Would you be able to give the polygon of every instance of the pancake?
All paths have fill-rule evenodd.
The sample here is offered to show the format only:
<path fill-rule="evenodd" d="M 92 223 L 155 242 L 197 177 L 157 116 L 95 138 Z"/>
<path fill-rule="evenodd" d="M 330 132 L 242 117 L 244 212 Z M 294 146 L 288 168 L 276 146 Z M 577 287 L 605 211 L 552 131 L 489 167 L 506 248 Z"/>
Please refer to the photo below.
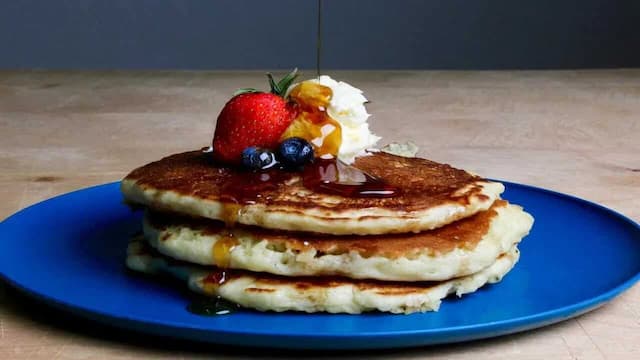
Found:
<path fill-rule="evenodd" d="M 273 231 L 252 227 L 225 228 L 224 223 L 210 220 L 180 217 L 174 214 L 147 212 L 143 224 L 144 234 L 148 242 L 161 253 L 176 259 L 203 265 L 210 265 L 290 276 L 338 275 L 350 278 L 404 281 L 423 281 L 444 280 L 474 273 L 490 265 L 501 254 L 506 252 L 528 234 L 533 222 L 533 218 L 518 206 L 509 204 L 503 200 L 497 200 L 490 209 L 459 221 L 434 230 L 419 233 L 360 236 L 339 236 Z"/>
<path fill-rule="evenodd" d="M 295 278 L 244 271 L 221 271 L 214 267 L 197 266 L 163 257 L 146 245 L 141 239 L 131 242 L 128 249 L 127 266 L 133 270 L 151 274 L 169 274 L 187 282 L 192 290 L 210 296 L 218 296 L 247 308 L 263 311 L 290 311 L 344 313 L 355 314 L 370 311 L 377 311 L 406 314 L 416 312 L 437 311 L 443 298 L 450 294 L 462 295 L 473 292 L 485 284 L 498 282 L 512 268 L 519 258 L 519 252 L 515 246 L 507 252 L 498 257 L 495 262 L 486 268 L 474 274 L 441 282 L 424 282 L 416 283 L 384 282 L 373 280 L 358 280 L 336 277 L 299 277 Z"/>
<path fill-rule="evenodd" d="M 402 157 L 382 152 L 374 152 L 356 159 L 354 167 L 381 180 L 400 191 L 397 196 L 382 198 L 345 196 L 327 193 L 306 187 L 300 173 L 277 170 L 256 174 L 222 166 L 213 162 L 209 153 L 193 151 L 174 155 L 138 168 L 124 178 L 121 188 L 127 202 L 156 209 L 220 220 L 230 224 L 236 223 L 280 230 L 313 232 L 337 235 L 369 235 L 414 232 L 434 229 L 488 209 L 504 189 L 502 184 L 489 181 L 450 166 L 423 159 Z"/>

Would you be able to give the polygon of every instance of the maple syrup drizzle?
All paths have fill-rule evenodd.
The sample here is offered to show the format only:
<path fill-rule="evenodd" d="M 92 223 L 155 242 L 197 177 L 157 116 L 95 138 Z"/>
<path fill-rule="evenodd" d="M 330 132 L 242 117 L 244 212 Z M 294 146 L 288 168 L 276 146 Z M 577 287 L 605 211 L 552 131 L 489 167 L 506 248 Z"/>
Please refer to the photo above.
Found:
<path fill-rule="evenodd" d="M 224 315 L 232 313 L 236 311 L 240 307 L 236 304 L 228 301 L 218 296 L 211 298 L 199 298 L 191 302 L 187 307 L 188 311 L 194 314 L 205 316 L 211 316 Z"/>
<path fill-rule="evenodd" d="M 240 307 L 236 304 L 228 301 L 216 295 L 217 289 L 227 281 L 232 275 L 229 270 L 220 269 L 216 269 L 208 275 L 202 280 L 203 285 L 203 289 L 206 294 L 213 295 L 213 297 L 200 297 L 194 300 L 187 306 L 187 310 L 192 313 L 205 316 L 225 315 L 235 311 Z"/>
<path fill-rule="evenodd" d="M 217 288 L 218 286 L 223 285 L 230 277 L 232 273 L 228 270 L 220 269 L 218 268 L 213 271 L 203 279 L 203 285 L 211 285 Z"/>
<path fill-rule="evenodd" d="M 235 226 L 238 220 L 242 206 L 247 205 L 255 204 L 257 200 L 269 201 L 269 198 L 264 196 L 266 192 L 273 191 L 282 185 L 285 181 L 293 176 L 293 173 L 279 169 L 273 168 L 266 171 L 260 172 L 246 172 L 233 169 L 228 169 L 229 175 L 222 186 L 220 198 L 222 208 L 220 218 L 225 224 L 227 228 L 231 228 Z"/>
<path fill-rule="evenodd" d="M 299 84 L 290 92 L 289 97 L 296 105 L 298 109 L 298 114 L 281 138 L 300 137 L 308 141 L 314 148 L 315 156 L 321 158 L 328 159 L 337 157 L 342 141 L 342 130 L 340 124 L 327 113 L 330 102 L 333 95 L 332 91 L 329 87 L 309 81 L 306 81 Z"/>
<path fill-rule="evenodd" d="M 221 194 L 220 199 L 222 204 L 221 219 L 227 227 L 234 227 L 237 222 L 242 206 L 253 204 L 259 199 L 263 198 L 265 192 L 276 190 L 281 184 L 292 176 L 293 174 L 274 168 L 260 172 L 245 172 L 232 169 L 225 169 L 230 173 L 221 190 Z"/>
<path fill-rule="evenodd" d="M 384 181 L 333 158 L 334 159 L 317 159 L 306 165 L 301 173 L 288 171 L 281 169 L 270 169 L 264 172 L 249 172 L 233 171 L 233 175 L 225 181 L 225 186 L 221 189 L 222 194 L 220 198 L 223 206 L 221 219 L 228 228 L 234 227 L 237 222 L 240 210 L 243 205 L 255 204 L 259 200 L 264 203 L 271 201 L 268 192 L 275 191 L 282 187 L 284 183 L 296 176 L 301 176 L 303 186 L 318 193 L 326 193 L 348 197 L 386 198 L 396 196 L 402 192 L 398 188 L 389 184 Z"/>
<path fill-rule="evenodd" d="M 348 197 L 386 198 L 397 196 L 401 190 L 354 167 L 334 159 L 316 159 L 315 162 L 306 166 L 303 172 L 303 183 L 305 187 L 317 192 L 328 193 Z"/>
<path fill-rule="evenodd" d="M 225 193 L 221 198 L 222 202 L 221 219 L 227 227 L 232 227 L 236 224 L 238 219 L 241 206 L 238 200 L 234 197 L 230 196 Z"/>
<path fill-rule="evenodd" d="M 312 144 L 316 158 L 313 163 L 306 165 L 302 175 L 304 186 L 317 192 L 334 194 L 346 197 L 364 197 L 379 198 L 392 197 L 398 194 L 399 190 L 383 181 L 339 161 L 337 157 L 342 141 L 342 130 L 340 124 L 327 113 L 333 93 L 329 87 L 316 83 L 308 81 L 298 84 L 289 94 L 298 110 L 298 114 L 281 138 L 302 137 Z M 252 204 L 262 198 L 265 192 L 277 190 L 281 185 L 296 174 L 274 167 L 260 172 L 241 172 L 228 169 L 229 178 L 225 182 L 221 199 L 224 205 L 222 219 L 228 227 L 232 227 L 237 221 L 241 205 Z"/>
<path fill-rule="evenodd" d="M 212 252 L 212 256 L 215 263 L 217 267 L 225 269 L 229 267 L 231 258 L 231 253 L 238 244 L 238 240 L 234 236 L 232 232 L 228 231 L 224 231 L 221 238 L 213 244 Z"/>
<path fill-rule="evenodd" d="M 211 295 L 215 296 L 219 287 L 225 283 L 231 276 L 231 270 L 215 267 L 202 281 L 203 290 L 205 294 Z"/>
<path fill-rule="evenodd" d="M 316 73 L 319 80 L 321 71 L 321 66 L 322 34 L 322 0 L 317 0 L 317 28 L 316 51 L 317 49 L 316 58 Z"/>
<path fill-rule="evenodd" d="M 313 163 L 306 166 L 303 175 L 303 185 L 316 191 L 351 197 L 392 197 L 398 193 L 398 189 L 356 168 L 340 162 L 337 157 L 342 140 L 340 124 L 329 116 L 326 112 L 333 94 L 330 88 L 319 84 L 308 83 L 305 87 L 299 85 L 292 91 L 290 97 L 300 106 L 301 111 L 290 134 L 284 133 L 283 138 L 297 136 L 304 138 L 312 144 L 318 159 Z M 223 219 L 227 227 L 233 227 L 237 220 L 241 203 L 252 203 L 256 198 L 261 197 L 261 192 L 278 186 L 285 180 L 290 178 L 290 174 L 283 176 L 281 169 L 260 173 L 251 173 L 237 181 L 230 181 L 224 190 L 224 196 Z M 231 232 L 226 232 L 221 239 L 214 244 L 212 254 L 218 268 L 202 280 L 205 292 L 212 294 L 232 276 L 228 268 L 230 261 L 230 253 L 238 243 Z M 234 312 L 239 306 L 220 297 L 198 299 L 191 302 L 187 308 L 192 313 L 205 316 L 222 315 Z M 316 68 L 318 80 L 320 79 L 321 42 L 321 5 L 322 0 L 318 0 L 317 47 L 317 64 Z M 202 149 L 202 153 L 211 153 L 212 147 Z"/>
<path fill-rule="evenodd" d="M 231 170 L 231 176 L 225 180 L 225 183 L 221 190 L 221 196 L 220 200 L 224 203 L 225 207 L 223 214 L 228 225 L 235 223 L 237 219 L 241 205 L 253 204 L 258 199 L 262 198 L 265 192 L 275 190 L 283 183 L 295 174 L 276 168 L 272 168 L 268 170 L 257 172 Z"/>
<path fill-rule="evenodd" d="M 300 137 L 312 144 L 316 158 L 313 163 L 306 165 L 302 175 L 304 186 L 318 192 L 335 194 L 347 197 L 391 197 L 398 194 L 398 189 L 387 184 L 383 181 L 341 162 L 337 158 L 342 141 L 342 130 L 340 124 L 327 113 L 333 94 L 331 88 L 311 81 L 306 81 L 296 85 L 288 96 L 297 108 L 297 115 L 280 139 Z M 254 204 L 259 198 L 263 203 L 271 200 L 263 198 L 265 192 L 275 191 L 296 174 L 277 167 L 273 167 L 259 172 L 244 172 L 228 168 L 224 168 L 228 176 L 221 191 L 221 198 L 223 205 L 222 219 L 228 227 L 233 227 L 237 221 L 241 205 Z"/>

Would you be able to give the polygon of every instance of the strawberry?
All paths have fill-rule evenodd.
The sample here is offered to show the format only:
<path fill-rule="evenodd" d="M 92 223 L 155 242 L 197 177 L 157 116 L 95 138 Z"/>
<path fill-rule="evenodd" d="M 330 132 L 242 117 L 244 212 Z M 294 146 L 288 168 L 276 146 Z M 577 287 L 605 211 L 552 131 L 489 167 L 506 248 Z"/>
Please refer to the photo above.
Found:
<path fill-rule="evenodd" d="M 235 95 L 223 108 L 218 117 L 213 140 L 213 152 L 215 160 L 236 165 L 240 163 L 243 150 L 252 146 L 268 149 L 277 149 L 281 136 L 296 116 L 296 111 L 292 104 L 283 99 L 285 92 L 297 75 L 296 69 L 279 82 L 275 82 L 270 73 L 268 76 L 271 87 L 271 93 L 258 92 L 253 89 L 240 89 Z"/>

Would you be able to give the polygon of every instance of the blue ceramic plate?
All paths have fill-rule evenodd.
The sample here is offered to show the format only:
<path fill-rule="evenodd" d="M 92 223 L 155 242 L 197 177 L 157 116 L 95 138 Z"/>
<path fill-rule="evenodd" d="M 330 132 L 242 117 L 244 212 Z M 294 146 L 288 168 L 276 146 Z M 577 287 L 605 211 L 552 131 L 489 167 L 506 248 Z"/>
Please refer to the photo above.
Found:
<path fill-rule="evenodd" d="M 446 299 L 439 312 L 407 315 L 392 315 L 377 313 L 358 315 L 238 312 L 223 316 L 205 317 L 192 314 L 185 309 L 189 301 L 188 293 L 169 284 L 127 273 L 123 264 L 128 237 L 139 230 L 140 217 L 122 204 L 118 183 L 111 183 L 66 194 L 27 208 L 5 220 L 0 226 L 0 273 L 9 283 L 59 308 L 116 326 L 149 333 L 209 342 L 243 345 L 317 349 L 345 349 L 403 347 L 470 340 L 517 332 L 558 322 L 594 309 L 634 284 L 640 278 L 640 226 L 619 214 L 593 203 L 543 189 L 509 183 L 504 198 L 525 207 L 536 219 L 532 232 L 522 243 L 520 263 L 500 283 L 485 287 L 460 299 Z"/>

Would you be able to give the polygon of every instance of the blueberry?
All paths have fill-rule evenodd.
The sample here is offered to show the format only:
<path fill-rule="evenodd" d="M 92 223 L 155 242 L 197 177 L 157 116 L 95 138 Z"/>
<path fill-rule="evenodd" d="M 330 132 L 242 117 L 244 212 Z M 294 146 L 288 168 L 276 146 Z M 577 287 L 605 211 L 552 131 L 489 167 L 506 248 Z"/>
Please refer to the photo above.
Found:
<path fill-rule="evenodd" d="M 272 167 L 277 164 L 276 158 L 274 153 L 269 150 L 255 147 L 249 147 L 242 151 L 242 164 L 245 168 L 253 170 L 267 169 Z"/>
<path fill-rule="evenodd" d="M 280 145 L 278 150 L 280 159 L 286 166 L 294 167 L 301 166 L 313 160 L 314 156 L 314 151 L 312 145 L 304 139 L 297 137 L 292 137 L 284 140 Z"/>

